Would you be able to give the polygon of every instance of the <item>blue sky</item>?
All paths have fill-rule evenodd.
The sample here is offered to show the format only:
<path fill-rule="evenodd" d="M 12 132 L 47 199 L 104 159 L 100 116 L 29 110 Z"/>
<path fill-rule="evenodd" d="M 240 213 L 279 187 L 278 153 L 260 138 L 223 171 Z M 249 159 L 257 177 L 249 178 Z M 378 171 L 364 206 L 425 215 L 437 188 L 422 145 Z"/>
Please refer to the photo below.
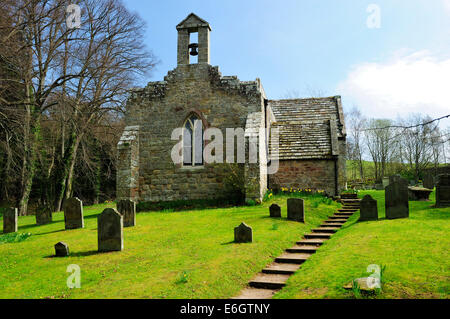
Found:
<path fill-rule="evenodd" d="M 124 0 L 126 6 L 140 15 L 147 22 L 146 44 L 161 61 L 149 81 L 161 80 L 167 72 L 176 66 L 177 24 L 192 12 L 209 22 L 212 28 L 211 39 L 211 65 L 218 65 L 223 75 L 236 75 L 242 80 L 261 79 L 267 94 L 272 99 L 284 98 L 298 92 L 303 98 L 319 93 L 326 95 L 342 95 L 344 107 L 348 109 L 357 104 L 366 116 L 389 117 L 393 118 L 410 112 L 419 112 L 425 108 L 430 115 L 437 116 L 450 112 L 450 105 L 446 103 L 450 78 L 450 0 L 385 0 L 381 1 L 349 0 L 289 0 L 271 1 L 227 0 L 220 1 L 186 0 L 182 1 L 168 0 L 162 1 Z M 380 10 L 380 28 L 368 28 L 367 21 L 372 12 L 367 12 L 369 4 L 376 4 Z"/>

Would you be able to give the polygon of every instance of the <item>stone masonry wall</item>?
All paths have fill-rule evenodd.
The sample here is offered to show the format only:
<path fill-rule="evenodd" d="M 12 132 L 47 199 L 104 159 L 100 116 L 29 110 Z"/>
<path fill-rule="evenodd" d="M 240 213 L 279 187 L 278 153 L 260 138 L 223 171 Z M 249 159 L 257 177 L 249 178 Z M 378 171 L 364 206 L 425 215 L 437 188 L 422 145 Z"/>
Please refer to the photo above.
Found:
<path fill-rule="evenodd" d="M 308 189 L 323 190 L 330 195 L 335 195 L 335 185 L 334 160 L 281 160 L 279 163 L 279 169 L 277 173 L 269 176 L 269 183 L 268 187 L 272 190 L 275 186 L 299 189 Z"/>
<path fill-rule="evenodd" d="M 150 83 L 143 89 L 135 91 L 128 102 L 126 121 L 127 126 L 139 126 L 139 201 L 163 201 L 214 198 L 223 198 L 224 187 L 223 183 L 226 170 L 226 164 L 205 164 L 204 166 L 187 168 L 174 164 L 171 158 L 172 147 L 180 141 L 171 139 L 172 132 L 175 128 L 182 127 L 186 118 L 194 112 L 201 115 L 206 126 L 220 128 L 225 139 L 225 128 L 245 127 L 247 115 L 252 112 L 261 112 L 263 103 L 263 96 L 261 92 L 259 80 L 248 82 L 241 82 L 235 77 L 221 77 L 217 67 L 213 67 L 207 64 L 193 64 L 189 65 L 180 65 L 168 74 L 163 81 Z M 223 152 L 225 158 L 226 151 L 225 146 Z"/>

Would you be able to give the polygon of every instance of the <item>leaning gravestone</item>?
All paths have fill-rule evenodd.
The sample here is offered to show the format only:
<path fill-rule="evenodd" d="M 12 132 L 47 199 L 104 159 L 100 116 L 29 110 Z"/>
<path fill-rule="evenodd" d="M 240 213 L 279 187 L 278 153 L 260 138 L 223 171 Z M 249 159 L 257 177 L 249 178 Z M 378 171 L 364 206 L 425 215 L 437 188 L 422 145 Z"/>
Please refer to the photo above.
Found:
<path fill-rule="evenodd" d="M 430 173 L 428 173 L 424 175 L 423 180 L 423 187 L 429 189 L 434 189 L 435 186 L 434 179 L 433 175 Z"/>
<path fill-rule="evenodd" d="M 237 243 L 250 243 L 253 241 L 252 232 L 252 228 L 244 223 L 241 223 L 240 225 L 234 228 L 234 241 Z"/>
<path fill-rule="evenodd" d="M 281 217 L 281 208 L 280 206 L 276 204 L 272 204 L 269 208 L 270 212 L 270 217 L 274 217 L 277 218 Z"/>
<path fill-rule="evenodd" d="M 287 200 L 287 219 L 296 221 L 300 222 L 304 222 L 304 199 L 291 198 Z"/>
<path fill-rule="evenodd" d="M 3 232 L 4 234 L 9 233 L 13 233 L 18 231 L 18 209 L 16 208 L 7 208 L 4 210 L 3 217 Z"/>
<path fill-rule="evenodd" d="M 123 216 L 123 226 L 126 227 L 132 227 L 136 225 L 136 204 L 134 201 L 128 200 L 122 200 L 118 202 L 117 207 L 118 212 Z"/>
<path fill-rule="evenodd" d="M 410 217 L 409 216 L 408 189 L 407 182 L 406 184 L 400 180 L 397 180 L 386 187 L 385 192 L 385 209 L 386 219 L 406 218 Z"/>
<path fill-rule="evenodd" d="M 65 257 L 69 256 L 69 248 L 67 244 L 63 242 L 58 242 L 60 243 L 55 244 L 55 256 L 58 257 Z"/>
<path fill-rule="evenodd" d="M 98 251 L 102 252 L 117 251 L 123 251 L 123 218 L 121 214 L 119 214 L 117 210 L 112 208 L 106 208 L 98 217 Z"/>
<path fill-rule="evenodd" d="M 378 220 L 378 216 L 377 201 L 374 199 L 369 195 L 365 195 L 361 201 L 360 204 L 360 216 L 359 221 L 371 221 Z"/>
<path fill-rule="evenodd" d="M 76 197 L 74 198 L 70 198 L 65 201 L 63 209 L 64 210 L 65 228 L 66 230 L 71 229 L 84 228 L 83 208 L 82 201 Z"/>
<path fill-rule="evenodd" d="M 39 225 L 43 225 L 48 224 L 52 222 L 52 213 L 50 209 L 44 209 L 46 208 L 42 209 L 41 209 L 36 212 L 36 224 Z"/>
<path fill-rule="evenodd" d="M 440 174 L 442 175 L 438 175 L 437 179 L 436 188 L 436 207 L 446 207 L 450 206 L 450 174 Z"/>

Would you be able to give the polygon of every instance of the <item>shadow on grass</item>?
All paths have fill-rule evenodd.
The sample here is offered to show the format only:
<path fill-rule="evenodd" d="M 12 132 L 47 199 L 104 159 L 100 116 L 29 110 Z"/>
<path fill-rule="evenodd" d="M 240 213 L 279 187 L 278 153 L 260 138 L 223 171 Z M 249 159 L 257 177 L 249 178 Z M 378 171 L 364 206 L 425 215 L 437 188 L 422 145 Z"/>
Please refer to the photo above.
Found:
<path fill-rule="evenodd" d="M 234 239 L 233 241 L 222 243 L 219 245 L 226 245 L 235 244 L 235 243 Z"/>
<path fill-rule="evenodd" d="M 49 234 L 63 232 L 67 230 L 63 229 L 59 229 L 61 230 L 49 231 L 51 232 L 38 233 L 32 234 L 35 236 L 45 235 Z"/>
<path fill-rule="evenodd" d="M 102 252 L 92 250 L 90 251 L 70 253 L 69 256 L 62 257 L 58 257 L 54 255 L 52 255 L 44 256 L 43 258 L 51 259 L 54 258 L 59 258 L 76 257 L 85 257 L 100 254 L 102 254 Z"/>

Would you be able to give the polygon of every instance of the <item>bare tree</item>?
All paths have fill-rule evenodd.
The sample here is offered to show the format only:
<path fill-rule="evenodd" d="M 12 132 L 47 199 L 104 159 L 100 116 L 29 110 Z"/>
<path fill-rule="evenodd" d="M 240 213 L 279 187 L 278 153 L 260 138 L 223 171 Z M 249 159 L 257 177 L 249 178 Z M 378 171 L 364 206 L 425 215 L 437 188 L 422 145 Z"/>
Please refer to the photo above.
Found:
<path fill-rule="evenodd" d="M 392 120 L 384 119 L 372 119 L 368 121 L 367 129 L 365 129 L 364 134 L 366 141 L 366 145 L 373 162 L 375 170 L 375 180 L 380 183 L 386 171 L 386 166 L 393 156 L 396 150 L 397 141 L 395 134 L 395 129 L 389 127 L 393 122 Z M 388 127 L 380 130 L 383 127 Z"/>
<path fill-rule="evenodd" d="M 352 160 L 356 161 L 360 177 L 363 181 L 365 176 L 364 171 L 363 163 L 364 145 L 362 140 L 363 138 L 363 132 L 366 125 L 367 120 L 363 116 L 358 108 L 359 107 L 354 106 L 349 113 L 345 115 L 348 134 L 348 144 L 352 145 L 352 149 L 351 158 Z"/>
<path fill-rule="evenodd" d="M 82 21 L 81 28 L 70 28 L 66 23 L 66 10 L 71 1 L 67 0 L 3 0 L 0 7 L 5 17 L 0 23 L 0 53 L 3 63 L 16 71 L 0 73 L 0 94 L 1 110 L 8 110 L 12 112 L 0 112 L 11 133 L 2 135 L 3 146 L 6 151 L 1 161 L 6 168 L 10 167 L 14 156 L 10 155 L 12 136 L 16 136 L 18 152 L 21 156 L 19 208 L 21 216 L 26 213 L 29 199 L 37 169 L 46 171 L 47 181 L 56 180 L 55 188 L 57 193 L 56 205 L 59 209 L 63 197 L 71 195 L 76 157 L 80 144 L 87 132 L 109 112 L 116 112 L 122 108 L 128 90 L 144 72 L 150 70 L 156 61 L 150 52 L 146 51 L 142 42 L 144 25 L 137 15 L 129 13 L 119 0 L 81 0 L 77 2 L 82 9 Z M 42 128 L 46 121 L 59 121 L 59 128 L 52 127 L 61 135 L 54 137 L 43 134 Z M 12 91 L 17 93 L 14 99 L 7 99 L 4 92 L 14 85 L 19 87 Z M 11 131 L 14 111 L 21 116 L 16 116 L 21 131 Z M 59 141 L 59 147 L 42 147 L 46 140 Z M 55 117 L 59 109 L 60 116 Z"/>
<path fill-rule="evenodd" d="M 432 118 L 419 114 L 411 114 L 407 119 L 402 121 L 401 125 L 409 128 L 402 130 L 401 137 L 402 151 L 411 171 L 413 172 L 415 180 L 418 182 L 421 171 L 432 163 L 433 153 L 433 134 L 435 144 L 439 143 L 437 136 L 440 136 L 439 130 L 437 122 L 424 125 L 420 125 L 421 123 L 430 122 Z M 439 153 L 435 147 L 436 155 L 436 161 L 439 161 Z"/>

